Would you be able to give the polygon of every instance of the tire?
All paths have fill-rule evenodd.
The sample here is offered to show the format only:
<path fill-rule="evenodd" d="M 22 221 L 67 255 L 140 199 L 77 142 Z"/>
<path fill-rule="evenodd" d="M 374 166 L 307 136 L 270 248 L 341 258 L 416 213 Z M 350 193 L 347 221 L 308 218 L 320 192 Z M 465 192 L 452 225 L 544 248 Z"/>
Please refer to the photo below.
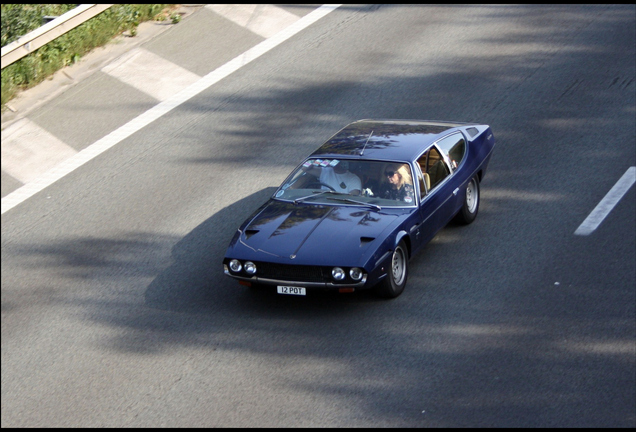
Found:
<path fill-rule="evenodd" d="M 408 278 L 408 262 L 409 258 L 407 249 L 404 241 L 400 241 L 391 256 L 390 263 L 390 268 L 385 279 L 380 282 L 375 288 L 376 293 L 380 296 L 386 298 L 396 298 L 403 292 Z"/>
<path fill-rule="evenodd" d="M 465 225 L 472 223 L 475 219 L 478 213 L 480 200 L 480 187 L 478 177 L 476 176 L 471 179 L 466 188 L 464 198 L 464 202 L 460 210 L 454 219 L 459 223 Z"/>

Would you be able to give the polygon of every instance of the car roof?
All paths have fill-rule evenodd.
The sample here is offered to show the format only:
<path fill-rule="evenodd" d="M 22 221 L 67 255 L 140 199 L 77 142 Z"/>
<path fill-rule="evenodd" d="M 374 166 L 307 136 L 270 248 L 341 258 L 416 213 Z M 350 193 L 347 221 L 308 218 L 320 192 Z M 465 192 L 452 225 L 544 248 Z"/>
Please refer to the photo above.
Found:
<path fill-rule="evenodd" d="M 350 156 L 369 159 L 405 161 L 413 161 L 431 144 L 438 139 L 461 127 L 471 126 L 472 124 L 466 123 L 414 120 L 372 120 L 368 119 L 354 122 L 346 126 L 334 135 L 310 156 L 315 157 L 333 158 L 345 156 Z"/>

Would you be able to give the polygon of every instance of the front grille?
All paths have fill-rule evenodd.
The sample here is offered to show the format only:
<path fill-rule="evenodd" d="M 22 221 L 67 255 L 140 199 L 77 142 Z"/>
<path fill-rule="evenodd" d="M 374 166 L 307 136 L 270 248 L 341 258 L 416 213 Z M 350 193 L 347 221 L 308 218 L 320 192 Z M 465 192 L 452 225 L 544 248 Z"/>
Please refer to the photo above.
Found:
<path fill-rule="evenodd" d="M 331 282 L 331 276 L 330 271 L 323 271 L 323 267 L 313 266 L 280 264 L 261 262 L 256 262 L 257 270 L 257 276 L 261 278 L 282 280 L 302 282 Z"/>

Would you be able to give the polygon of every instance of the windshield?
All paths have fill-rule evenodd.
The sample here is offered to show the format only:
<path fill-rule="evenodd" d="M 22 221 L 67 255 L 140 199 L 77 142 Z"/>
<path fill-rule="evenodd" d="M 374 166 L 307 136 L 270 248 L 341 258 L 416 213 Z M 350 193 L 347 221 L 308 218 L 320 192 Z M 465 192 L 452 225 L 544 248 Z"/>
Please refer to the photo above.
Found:
<path fill-rule="evenodd" d="M 286 180 L 274 194 L 274 198 L 296 202 L 308 202 L 326 204 L 341 202 L 351 205 L 366 205 L 374 207 L 402 207 L 415 205 L 415 196 L 411 170 L 409 164 L 383 161 L 336 159 L 324 159 L 312 158 L 307 160 L 293 173 Z"/>

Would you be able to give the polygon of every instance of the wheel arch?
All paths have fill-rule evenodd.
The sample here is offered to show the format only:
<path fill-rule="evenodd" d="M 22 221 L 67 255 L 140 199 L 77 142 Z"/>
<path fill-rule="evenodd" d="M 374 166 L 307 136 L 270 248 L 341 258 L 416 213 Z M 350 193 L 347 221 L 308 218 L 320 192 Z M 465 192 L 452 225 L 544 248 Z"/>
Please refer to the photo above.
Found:
<path fill-rule="evenodd" d="M 410 237 L 406 231 L 402 230 L 403 231 L 398 232 L 393 248 L 395 249 L 399 243 L 403 240 L 405 244 L 407 249 L 408 257 L 410 259 L 412 252 L 411 241 Z"/>

